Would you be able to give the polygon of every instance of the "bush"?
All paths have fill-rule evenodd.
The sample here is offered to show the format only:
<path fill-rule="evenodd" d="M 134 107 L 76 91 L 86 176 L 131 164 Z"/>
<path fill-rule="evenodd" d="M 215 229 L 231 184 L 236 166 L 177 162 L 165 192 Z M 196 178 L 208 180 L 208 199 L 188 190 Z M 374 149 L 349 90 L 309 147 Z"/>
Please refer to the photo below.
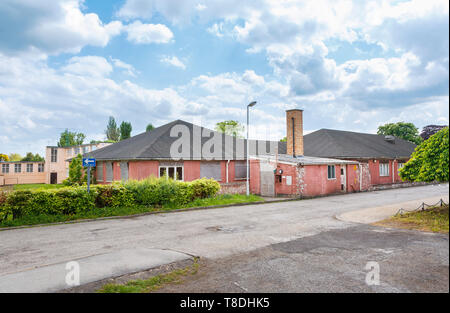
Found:
<path fill-rule="evenodd" d="M 133 206 L 135 203 L 132 193 L 121 184 L 119 183 L 114 183 L 110 185 L 95 185 L 90 189 L 96 193 L 95 203 L 97 207 L 110 207 L 129 206 Z"/>
<path fill-rule="evenodd" d="M 169 179 L 153 177 L 140 181 L 131 180 L 124 183 L 114 183 L 110 185 L 93 185 L 89 194 L 84 186 L 76 186 L 53 189 L 18 190 L 7 194 L 0 194 L 0 222 L 10 217 L 14 219 L 30 215 L 70 215 L 87 212 L 96 208 L 132 207 L 137 205 L 148 206 L 164 206 L 173 207 L 185 205 L 195 200 L 215 196 L 220 189 L 219 183 L 211 179 L 201 179 L 191 182 L 182 182 Z"/>
<path fill-rule="evenodd" d="M 191 185 L 194 199 L 195 198 L 205 198 L 215 196 L 220 189 L 220 184 L 216 181 L 212 179 L 210 179 L 202 178 L 191 182 Z"/>

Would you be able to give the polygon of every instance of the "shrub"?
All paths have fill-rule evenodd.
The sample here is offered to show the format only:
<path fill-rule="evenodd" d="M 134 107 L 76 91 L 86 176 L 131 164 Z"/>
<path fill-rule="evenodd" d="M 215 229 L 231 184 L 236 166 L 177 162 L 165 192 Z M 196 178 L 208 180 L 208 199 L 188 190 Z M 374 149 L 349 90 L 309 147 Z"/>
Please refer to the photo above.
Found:
<path fill-rule="evenodd" d="M 191 182 L 191 186 L 194 198 L 205 198 L 215 196 L 220 189 L 220 184 L 216 181 L 212 179 L 210 179 L 203 178 Z"/>
<path fill-rule="evenodd" d="M 96 193 L 95 203 L 97 207 L 110 207 L 129 206 L 133 206 L 135 203 L 134 199 L 133 194 L 120 183 L 114 183 L 110 185 L 95 185 L 90 189 Z"/>

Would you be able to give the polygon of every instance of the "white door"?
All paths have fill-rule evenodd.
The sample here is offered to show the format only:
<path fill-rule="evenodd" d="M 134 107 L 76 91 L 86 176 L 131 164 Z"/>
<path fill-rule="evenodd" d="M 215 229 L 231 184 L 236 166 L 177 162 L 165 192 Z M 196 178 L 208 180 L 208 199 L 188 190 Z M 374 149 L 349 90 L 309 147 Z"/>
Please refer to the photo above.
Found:
<path fill-rule="evenodd" d="M 275 167 L 271 164 L 268 162 L 261 160 L 260 163 L 260 179 L 261 195 L 263 196 L 274 197 L 275 195 L 275 180 L 274 171 Z"/>
<path fill-rule="evenodd" d="M 341 165 L 340 170 L 341 170 L 341 174 L 340 178 L 341 180 L 341 190 L 342 192 L 346 192 L 347 188 L 346 183 L 346 165 Z"/>

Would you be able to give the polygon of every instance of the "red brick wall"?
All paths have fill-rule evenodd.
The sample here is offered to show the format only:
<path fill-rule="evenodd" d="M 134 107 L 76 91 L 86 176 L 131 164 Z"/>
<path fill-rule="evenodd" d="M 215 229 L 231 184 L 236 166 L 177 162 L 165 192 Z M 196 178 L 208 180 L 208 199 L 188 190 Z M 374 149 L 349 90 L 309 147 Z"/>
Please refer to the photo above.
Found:
<path fill-rule="evenodd" d="M 360 181 L 359 172 L 359 166 L 355 164 L 356 165 L 346 165 L 347 167 L 347 192 L 355 192 L 360 190 L 360 184 L 359 179 Z"/>
<path fill-rule="evenodd" d="M 283 169 L 283 173 L 281 174 L 282 178 L 281 183 L 276 180 L 275 181 L 275 193 L 278 195 L 289 195 L 298 194 L 297 177 L 297 166 L 279 163 L 277 167 L 277 173 L 279 169 Z M 286 180 L 287 182 L 286 176 L 291 176 L 292 182 L 291 180 L 291 185 L 287 185 Z"/>
<path fill-rule="evenodd" d="M 253 194 L 260 194 L 261 192 L 260 179 L 260 161 L 258 160 L 250 160 L 250 192 Z"/>
<path fill-rule="evenodd" d="M 190 181 L 195 180 L 200 178 L 200 161 L 185 161 L 184 164 L 184 180 L 186 181 Z"/>
<path fill-rule="evenodd" d="M 307 196 L 314 196 L 330 194 L 341 192 L 340 169 L 340 165 L 335 166 L 336 175 L 336 179 L 328 179 L 327 165 L 308 165 L 303 167 L 304 171 L 303 178 L 303 190 L 302 195 Z"/>
<path fill-rule="evenodd" d="M 120 162 L 113 162 L 113 181 L 120 181 L 121 179 L 121 173 L 120 166 Z"/>
<path fill-rule="evenodd" d="M 129 179 L 133 179 L 140 180 L 145 179 L 151 176 L 158 177 L 159 173 L 158 174 L 159 168 L 158 169 L 159 163 L 160 162 L 156 161 L 130 161 L 129 164 Z"/>

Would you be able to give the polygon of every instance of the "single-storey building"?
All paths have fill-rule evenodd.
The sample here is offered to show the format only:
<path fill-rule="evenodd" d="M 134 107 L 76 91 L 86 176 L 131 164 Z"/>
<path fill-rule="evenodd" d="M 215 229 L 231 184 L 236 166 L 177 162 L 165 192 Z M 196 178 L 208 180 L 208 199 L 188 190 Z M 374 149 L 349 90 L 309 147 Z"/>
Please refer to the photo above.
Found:
<path fill-rule="evenodd" d="M 6 185 L 27 184 L 41 184 L 45 183 L 44 162 L 18 161 L 0 161 L 0 186 Z"/>
<path fill-rule="evenodd" d="M 284 195 L 297 196 L 313 196 L 346 192 L 355 192 L 369 189 L 373 185 L 400 181 L 397 171 L 413 152 L 416 145 L 400 139 L 376 135 L 323 129 L 303 137 L 303 110 L 294 109 L 286 111 L 287 142 L 281 142 L 249 140 L 250 188 L 252 193 L 268 196 Z M 97 183 L 104 184 L 127 179 L 144 179 L 151 176 L 158 177 L 167 177 L 178 180 L 189 181 L 204 177 L 216 179 L 222 185 L 222 192 L 244 193 L 247 169 L 246 155 L 247 147 L 246 140 L 219 133 L 181 120 L 177 120 L 150 131 L 86 154 L 84 156 L 97 159 L 96 176 Z"/>

